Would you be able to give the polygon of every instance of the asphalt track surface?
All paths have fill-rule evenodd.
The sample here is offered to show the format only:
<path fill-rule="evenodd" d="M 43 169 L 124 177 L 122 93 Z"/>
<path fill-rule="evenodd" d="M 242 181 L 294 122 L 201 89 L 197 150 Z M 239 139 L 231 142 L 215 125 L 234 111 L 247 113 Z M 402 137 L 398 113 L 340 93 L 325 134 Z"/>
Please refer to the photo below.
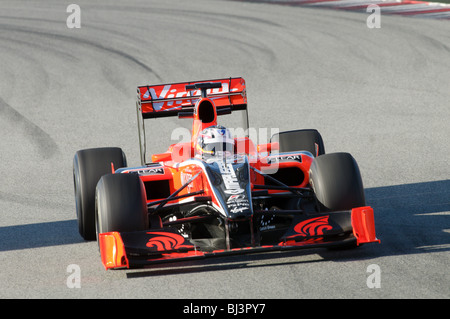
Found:
<path fill-rule="evenodd" d="M 380 29 L 369 29 L 366 24 L 368 14 L 266 4 L 220 1 L 76 1 L 81 9 L 81 29 L 69 29 L 66 24 L 68 4 L 57 1 L 2 1 L 0 5 L 0 213 L 0 298 L 450 298 L 450 142 L 450 22 L 382 15 Z M 119 145 L 126 152 L 130 166 L 139 164 L 135 106 L 136 85 L 216 78 L 241 75 L 246 79 L 251 126 L 280 129 L 317 128 L 322 134 L 327 152 L 349 151 L 358 161 L 363 177 L 368 204 L 374 207 L 378 237 L 383 242 L 345 251 L 314 250 L 231 257 L 136 270 L 105 271 L 100 261 L 96 242 L 83 242 L 78 233 L 75 213 L 71 161 L 77 149 Z M 157 133 L 165 125 L 163 120 L 153 122 L 155 133 L 153 147 L 163 152 L 171 139 Z M 81 288 L 68 288 L 68 265 L 77 264 L 81 271 Z M 380 288 L 369 288 L 367 283 L 372 264 L 381 269 Z"/>

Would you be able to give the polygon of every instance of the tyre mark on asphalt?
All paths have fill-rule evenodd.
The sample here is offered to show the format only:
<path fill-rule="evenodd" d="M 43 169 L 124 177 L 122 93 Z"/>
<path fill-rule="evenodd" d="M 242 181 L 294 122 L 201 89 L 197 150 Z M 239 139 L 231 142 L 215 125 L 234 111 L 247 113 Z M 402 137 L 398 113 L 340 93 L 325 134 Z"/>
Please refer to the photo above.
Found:
<path fill-rule="evenodd" d="M 28 119 L 20 113 L 7 103 L 0 97 L 0 116 L 7 119 L 12 122 L 16 124 L 22 130 L 23 130 L 27 138 L 28 138 L 37 146 L 39 154 L 45 159 L 51 158 L 58 150 L 57 144 L 50 135 L 37 125 Z"/>
<path fill-rule="evenodd" d="M 162 83 L 162 78 L 150 67 L 133 56 L 127 53 L 120 50 L 105 46 L 95 42 L 86 39 L 76 38 L 69 36 L 41 31 L 37 31 L 26 28 L 22 28 L 5 24 L 0 24 L 0 29 L 5 30 L 3 31 L 19 32 L 41 36 L 53 39 L 58 39 L 62 41 L 69 42 L 75 44 L 82 44 L 94 47 L 103 51 L 107 51 L 108 52 L 119 56 L 134 63 L 155 76 Z"/>

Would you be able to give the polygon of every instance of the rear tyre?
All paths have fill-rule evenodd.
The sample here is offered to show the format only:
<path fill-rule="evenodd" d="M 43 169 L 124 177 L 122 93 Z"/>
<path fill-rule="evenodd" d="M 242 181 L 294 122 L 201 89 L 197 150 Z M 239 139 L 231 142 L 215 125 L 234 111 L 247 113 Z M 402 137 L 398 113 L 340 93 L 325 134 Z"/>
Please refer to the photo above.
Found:
<path fill-rule="evenodd" d="M 96 192 L 96 225 L 97 239 L 99 233 L 103 233 L 115 231 L 120 232 L 129 232 L 149 229 L 149 222 L 146 201 L 146 194 L 144 185 L 137 174 L 123 174 L 109 174 L 102 176 L 97 185 Z"/>
<path fill-rule="evenodd" d="M 95 196 L 96 186 L 101 176 L 106 174 L 111 173 L 111 163 L 113 163 L 115 169 L 127 166 L 126 159 L 124 152 L 119 148 L 96 148 L 77 151 L 73 161 L 73 171 L 76 211 L 78 221 L 79 233 L 86 240 L 96 240 L 95 219 Z"/>
<path fill-rule="evenodd" d="M 298 130 L 281 132 L 273 135 L 271 138 L 271 142 L 279 142 L 279 152 L 308 151 L 315 157 L 321 155 L 325 154 L 325 149 L 323 140 L 320 134 L 317 130 L 313 129 L 306 129 L 302 130 Z"/>
<path fill-rule="evenodd" d="M 311 185 L 318 201 L 325 209 L 332 210 L 348 210 L 357 207 L 365 206 L 365 197 L 363 185 L 359 169 L 355 159 L 348 153 L 333 153 L 319 156 L 311 164 L 309 176 Z"/>

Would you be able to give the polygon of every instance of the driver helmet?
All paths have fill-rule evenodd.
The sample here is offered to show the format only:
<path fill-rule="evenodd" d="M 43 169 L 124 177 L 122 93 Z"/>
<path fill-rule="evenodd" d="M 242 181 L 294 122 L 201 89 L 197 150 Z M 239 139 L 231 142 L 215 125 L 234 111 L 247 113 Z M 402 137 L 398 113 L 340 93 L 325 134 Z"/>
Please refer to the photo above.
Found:
<path fill-rule="evenodd" d="M 225 158 L 234 154 L 234 150 L 235 142 L 230 130 L 220 125 L 215 125 L 204 129 L 198 136 L 197 140 L 196 151 L 196 156 L 203 159 L 220 156 Z"/>

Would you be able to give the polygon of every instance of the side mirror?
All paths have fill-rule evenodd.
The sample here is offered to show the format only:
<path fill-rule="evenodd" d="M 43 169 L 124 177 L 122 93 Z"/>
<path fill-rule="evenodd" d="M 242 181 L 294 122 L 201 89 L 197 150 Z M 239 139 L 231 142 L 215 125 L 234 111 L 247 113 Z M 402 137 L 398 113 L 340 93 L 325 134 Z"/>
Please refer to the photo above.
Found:
<path fill-rule="evenodd" d="M 279 143 L 277 142 L 272 142 L 274 143 L 261 144 L 257 145 L 257 149 L 258 153 L 265 152 L 271 152 L 277 150 L 279 150 Z"/>
<path fill-rule="evenodd" d="M 172 154 L 168 152 L 167 153 L 155 154 L 152 155 L 152 162 L 160 162 L 171 161 L 172 159 Z"/>

